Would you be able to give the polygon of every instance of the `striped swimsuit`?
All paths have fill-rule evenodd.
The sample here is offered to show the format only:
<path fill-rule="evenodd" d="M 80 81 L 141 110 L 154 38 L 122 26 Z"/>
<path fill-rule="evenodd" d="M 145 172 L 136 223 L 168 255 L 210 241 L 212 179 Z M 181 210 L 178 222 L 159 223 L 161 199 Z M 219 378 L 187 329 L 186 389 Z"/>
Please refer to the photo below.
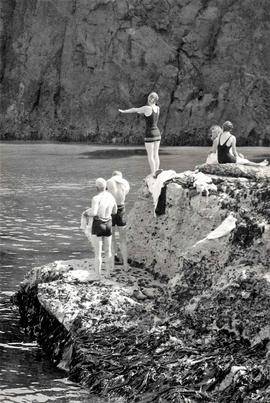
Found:
<path fill-rule="evenodd" d="M 162 140 L 161 139 L 161 135 L 159 130 L 157 126 L 157 124 L 159 116 L 159 108 L 155 113 L 153 109 L 152 111 L 152 114 L 150 116 L 146 116 L 144 115 L 146 122 L 146 128 L 145 137 L 144 139 L 145 143 L 153 142 Z"/>

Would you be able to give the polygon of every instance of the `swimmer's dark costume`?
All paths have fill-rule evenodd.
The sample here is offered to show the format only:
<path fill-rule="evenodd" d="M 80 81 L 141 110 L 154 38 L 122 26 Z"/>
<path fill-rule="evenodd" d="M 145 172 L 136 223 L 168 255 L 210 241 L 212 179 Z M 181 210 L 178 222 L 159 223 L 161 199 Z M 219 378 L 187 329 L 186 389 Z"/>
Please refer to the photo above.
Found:
<path fill-rule="evenodd" d="M 127 226 L 126 225 L 126 218 L 125 209 L 125 205 L 118 205 L 117 208 L 117 212 L 116 214 L 112 214 L 112 226 L 118 225 L 116 226 L 121 227 Z"/>
<path fill-rule="evenodd" d="M 229 147 L 227 144 L 228 140 L 232 137 L 230 136 L 225 142 L 222 146 L 220 143 L 220 138 L 217 148 L 217 155 L 218 163 L 222 164 L 231 163 L 236 163 L 236 158 L 230 153 L 231 145 Z"/>
<path fill-rule="evenodd" d="M 144 139 L 145 143 L 159 141 L 161 140 L 161 135 L 159 130 L 157 126 L 157 124 L 159 116 L 159 108 L 157 112 L 154 112 L 154 110 L 152 110 L 152 114 L 149 116 L 145 116 L 146 124 L 146 130 L 145 137 Z"/>
<path fill-rule="evenodd" d="M 96 215 L 93 219 L 92 230 L 92 235 L 96 235 L 98 237 L 110 237 L 112 234 L 112 220 L 111 218 L 106 220 L 104 219 L 102 219 L 97 216 Z"/>

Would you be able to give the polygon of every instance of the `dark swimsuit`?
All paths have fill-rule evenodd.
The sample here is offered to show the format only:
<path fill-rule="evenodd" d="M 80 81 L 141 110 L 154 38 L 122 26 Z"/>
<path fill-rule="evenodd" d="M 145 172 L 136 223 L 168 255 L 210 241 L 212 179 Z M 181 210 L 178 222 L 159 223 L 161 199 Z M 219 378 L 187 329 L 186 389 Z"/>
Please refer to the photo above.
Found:
<path fill-rule="evenodd" d="M 161 135 L 159 130 L 157 126 L 157 124 L 159 116 L 159 108 L 155 113 L 153 109 L 152 111 L 152 114 L 150 116 L 146 116 L 144 115 L 146 122 L 146 128 L 145 137 L 144 139 L 145 143 L 153 142 L 162 140 L 161 139 Z"/>
<path fill-rule="evenodd" d="M 122 227 L 126 226 L 126 220 L 125 205 L 118 205 L 117 208 L 117 212 L 116 214 L 112 214 L 112 226 L 116 226 L 117 225 L 118 227 Z"/>
<path fill-rule="evenodd" d="M 104 219 L 102 219 L 97 216 L 96 215 L 93 219 L 92 230 L 92 234 L 97 236 L 98 237 L 110 237 L 112 234 L 112 220 L 111 218 L 106 220 Z"/>
<path fill-rule="evenodd" d="M 220 138 L 219 141 L 217 149 L 217 155 L 218 163 L 222 164 L 231 163 L 236 163 L 236 158 L 230 153 L 231 145 L 229 147 L 227 144 L 228 140 L 232 137 L 230 135 L 229 137 L 222 146 L 220 143 Z"/>

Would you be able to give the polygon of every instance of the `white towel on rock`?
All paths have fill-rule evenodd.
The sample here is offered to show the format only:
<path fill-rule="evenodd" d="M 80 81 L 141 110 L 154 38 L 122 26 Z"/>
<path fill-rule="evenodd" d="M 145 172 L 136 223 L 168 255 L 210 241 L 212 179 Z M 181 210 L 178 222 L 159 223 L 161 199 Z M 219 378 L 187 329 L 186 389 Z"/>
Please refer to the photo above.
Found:
<path fill-rule="evenodd" d="M 148 175 L 145 179 L 149 190 L 152 195 L 154 205 L 154 209 L 157 209 L 156 208 L 161 191 L 161 190 L 164 186 L 164 183 L 168 180 L 173 178 L 176 176 L 176 172 L 173 170 L 164 170 L 166 171 L 162 171 L 155 179 L 152 175 Z"/>
<path fill-rule="evenodd" d="M 193 186 L 196 188 L 197 192 L 201 194 L 204 190 L 206 193 L 208 197 L 208 195 L 210 190 L 217 191 L 217 189 L 216 185 L 212 183 L 212 178 L 209 176 L 201 172 L 199 172 L 193 174 L 194 182 Z"/>
<path fill-rule="evenodd" d="M 92 231 L 93 216 L 87 216 L 87 213 L 91 213 L 91 208 L 90 208 L 86 210 L 81 214 L 81 220 L 80 227 L 88 239 L 90 241 L 91 241 Z"/>
<path fill-rule="evenodd" d="M 224 236 L 229 234 L 236 226 L 237 219 L 234 217 L 233 213 L 230 213 L 222 223 L 214 230 L 209 233 L 204 239 L 200 240 L 193 245 L 194 246 L 207 240 L 215 239 L 220 238 Z"/>

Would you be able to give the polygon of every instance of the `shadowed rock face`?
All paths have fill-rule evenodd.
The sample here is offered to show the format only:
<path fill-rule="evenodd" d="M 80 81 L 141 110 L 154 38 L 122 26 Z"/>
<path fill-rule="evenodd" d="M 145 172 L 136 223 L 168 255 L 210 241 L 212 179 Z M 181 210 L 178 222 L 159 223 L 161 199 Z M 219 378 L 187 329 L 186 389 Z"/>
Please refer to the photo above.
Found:
<path fill-rule="evenodd" d="M 239 144 L 254 145 L 268 145 L 270 137 L 270 117 L 269 113 L 270 89 L 270 66 L 269 29 L 270 4 L 268 0 L 189 0 L 126 1 L 102 0 L 56 0 L 52 2 L 43 0 L 2 0 L 0 41 L 1 57 L 0 71 L 1 89 L 1 139 L 12 138 L 75 140 L 128 143 L 141 143 L 143 138 L 143 120 L 133 115 L 119 116 L 117 109 L 143 104 L 147 93 L 154 90 L 160 94 L 161 118 L 160 123 L 164 144 L 206 144 L 206 133 L 211 124 L 229 119 L 234 122 Z"/>

